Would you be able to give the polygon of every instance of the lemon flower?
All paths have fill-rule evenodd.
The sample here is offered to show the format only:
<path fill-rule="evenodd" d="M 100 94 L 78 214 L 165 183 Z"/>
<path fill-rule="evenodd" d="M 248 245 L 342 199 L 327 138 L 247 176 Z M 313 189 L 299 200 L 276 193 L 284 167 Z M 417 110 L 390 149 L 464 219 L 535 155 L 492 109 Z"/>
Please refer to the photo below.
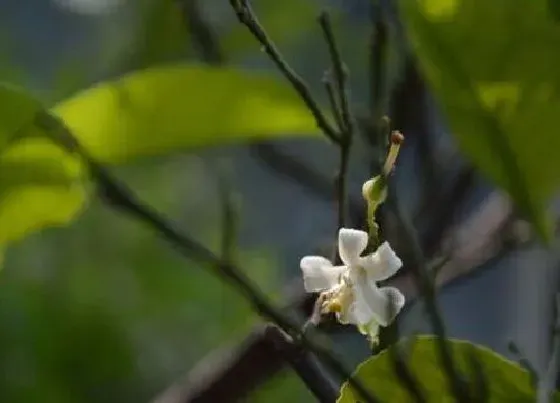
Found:
<path fill-rule="evenodd" d="M 376 251 L 365 256 L 360 256 L 368 244 L 368 235 L 365 231 L 343 228 L 339 230 L 338 242 L 339 254 L 343 265 L 335 266 L 326 258 L 319 256 L 307 256 L 301 259 L 300 266 L 303 273 L 304 284 L 306 292 L 321 292 L 324 300 L 323 307 L 323 313 L 334 312 L 341 323 L 356 325 L 361 332 L 367 335 L 373 341 L 377 334 L 379 326 L 387 326 L 393 321 L 404 305 L 406 297 L 395 287 L 378 287 L 377 283 L 391 277 L 402 267 L 402 263 L 390 246 L 388 242 L 384 242 Z"/>

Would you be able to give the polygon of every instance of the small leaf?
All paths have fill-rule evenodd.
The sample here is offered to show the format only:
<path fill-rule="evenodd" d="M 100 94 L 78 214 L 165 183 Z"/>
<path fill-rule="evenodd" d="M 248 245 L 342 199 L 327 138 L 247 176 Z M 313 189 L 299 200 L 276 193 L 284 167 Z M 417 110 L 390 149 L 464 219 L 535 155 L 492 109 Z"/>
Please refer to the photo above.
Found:
<path fill-rule="evenodd" d="M 453 340 L 447 340 L 455 363 L 473 390 L 480 375 L 473 372 L 482 370 L 486 380 L 488 389 L 488 402 L 509 402 L 534 401 L 536 393 L 531 385 L 529 373 L 513 362 L 506 359 L 487 348 L 475 345 L 467 341 Z M 427 402 L 455 402 L 448 389 L 446 374 L 440 364 L 436 339 L 432 336 L 420 336 L 411 341 L 410 349 L 406 349 L 408 354 L 407 365 L 412 375 L 417 382 Z M 400 379 L 396 374 L 394 367 L 394 358 L 389 349 L 401 348 L 401 345 L 395 345 L 375 356 L 368 359 L 358 367 L 356 374 L 375 395 L 380 401 L 393 402 L 407 402 L 414 401 Z M 342 387 L 338 403 L 352 403 L 357 402 L 355 395 L 346 382 Z M 481 366 L 473 365 L 473 356 Z M 409 343 L 408 339 L 399 343 Z"/>
<path fill-rule="evenodd" d="M 120 163 L 132 158 L 159 155 L 196 147 L 222 145 L 236 142 L 296 135 L 316 135 L 317 131 L 315 123 L 309 112 L 289 85 L 268 76 L 226 68 L 216 68 L 193 65 L 174 65 L 144 70 L 130 74 L 116 81 L 101 84 L 78 94 L 74 97 L 56 106 L 53 110 L 55 114 L 61 117 L 77 138 L 92 154 L 103 162 Z"/>
<path fill-rule="evenodd" d="M 444 111 L 453 134 L 457 137 L 459 144 L 475 165 L 498 185 L 507 190 L 527 218 L 531 220 L 542 237 L 549 238 L 551 230 L 545 211 L 548 203 L 560 184 L 560 159 L 552 157 L 552 150 L 560 149 L 560 137 L 557 132 L 560 109 L 560 73 L 557 46 L 560 41 L 560 25 L 550 15 L 553 3 L 548 0 L 538 0 L 515 3 L 508 0 L 411 0 L 401 2 L 403 15 L 422 70 Z"/>
<path fill-rule="evenodd" d="M 0 86 L 0 247 L 8 242 L 19 239 L 28 233 L 44 227 L 68 222 L 84 204 L 85 194 L 81 181 L 83 176 L 80 163 L 49 140 L 46 133 L 42 132 L 33 124 L 33 120 L 42 107 L 38 102 L 23 92 L 7 86 Z"/>

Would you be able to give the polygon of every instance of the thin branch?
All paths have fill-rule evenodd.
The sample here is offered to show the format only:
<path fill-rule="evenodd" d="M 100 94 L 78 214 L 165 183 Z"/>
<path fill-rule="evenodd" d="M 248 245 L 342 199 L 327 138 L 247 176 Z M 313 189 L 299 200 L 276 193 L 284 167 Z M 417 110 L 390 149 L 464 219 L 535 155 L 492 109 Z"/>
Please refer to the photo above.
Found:
<path fill-rule="evenodd" d="M 553 331 L 553 344 L 552 353 L 546 371 L 539 380 L 537 390 L 537 403 L 548 403 L 552 401 L 552 396 L 555 390 L 555 383 L 560 365 L 560 294 L 555 294 L 555 321 Z"/>
<path fill-rule="evenodd" d="M 468 361 L 474 381 L 475 388 L 474 393 L 472 397 L 475 402 L 485 403 L 489 401 L 490 394 L 489 379 L 487 371 L 485 369 L 476 349 L 472 344 L 467 352 L 468 357 Z"/>
<path fill-rule="evenodd" d="M 262 325 L 258 325 L 238 346 L 209 354 L 198 366 L 215 368 L 204 377 L 197 376 L 197 368 L 191 372 L 180 388 L 172 387 L 165 391 L 158 403 L 181 403 L 222 401 L 217 393 L 224 393 L 232 399 L 241 399 L 248 393 L 284 367 L 284 362 L 268 348 L 263 338 Z M 490 251 L 486 246 L 491 239 L 504 237 L 499 235 L 506 229 L 502 226 L 488 226 L 489 218 L 509 214 L 502 203 L 495 203 L 494 199 L 502 197 L 495 194 L 484 203 L 484 207 L 476 212 L 467 222 L 459 224 L 464 228 L 454 230 L 465 233 L 459 237 L 455 246 L 458 252 L 451 254 L 450 259 L 441 270 L 442 275 L 438 277 L 437 287 L 452 287 L 496 267 L 492 262 L 503 259 L 510 247 L 501 242 L 490 243 Z M 301 289 L 301 279 L 289 283 L 282 294 L 287 303 L 283 310 L 297 313 L 304 317 L 308 317 L 312 311 L 315 302 L 312 294 L 303 293 Z M 407 301 L 412 301 L 418 298 L 418 289 L 410 278 L 413 268 L 405 275 L 389 279 L 385 285 L 399 288 L 405 296 Z M 326 327 L 322 325 L 326 332 L 337 332 L 354 331 L 350 328 L 336 325 Z M 243 378 L 247 382 L 236 382 L 237 377 Z M 171 395 L 175 397 L 166 400 L 163 398 Z"/>
<path fill-rule="evenodd" d="M 370 39 L 369 54 L 369 81 L 370 87 L 369 98 L 369 103 L 372 120 L 376 125 L 387 112 L 388 91 L 387 90 L 387 75 L 386 68 L 387 64 L 388 36 L 388 28 L 383 13 L 382 7 L 377 2 L 372 2 L 370 9 L 372 28 Z"/>
<path fill-rule="evenodd" d="M 314 353 L 338 376 L 347 380 L 351 386 L 365 402 L 374 403 L 378 401 L 359 379 L 355 378 L 350 372 L 323 342 L 319 342 L 316 336 L 306 333 L 300 334 L 301 325 L 285 315 L 273 306 L 262 292 L 240 269 L 230 262 L 224 261 L 200 243 L 186 235 L 176 228 L 154 209 L 141 201 L 122 183 L 112 177 L 108 170 L 91 156 L 72 135 L 59 119 L 47 113 L 39 113 L 34 122 L 52 136 L 53 140 L 78 156 L 87 164 L 91 176 L 97 186 L 99 196 L 107 205 L 144 223 L 172 245 L 187 258 L 195 260 L 210 267 L 217 276 L 230 283 L 251 305 L 255 311 L 265 318 L 273 322 L 291 335 L 297 335 L 302 347 Z"/>
<path fill-rule="evenodd" d="M 319 23 L 322 29 L 328 47 L 333 69 L 336 92 L 338 96 L 338 104 L 340 108 L 343 126 L 341 131 L 347 142 L 350 142 L 354 129 L 353 118 L 350 109 L 348 91 L 348 71 L 342 60 L 334 35 L 330 18 L 327 12 L 322 12 L 319 17 Z"/>
<path fill-rule="evenodd" d="M 509 341 L 508 346 L 508 350 L 515 356 L 518 363 L 522 367 L 529 373 L 531 384 L 536 387 L 538 384 L 539 376 L 537 371 L 521 349 L 514 341 Z"/>
<path fill-rule="evenodd" d="M 266 53 L 298 93 L 314 117 L 317 125 L 330 140 L 336 144 L 340 144 L 340 139 L 339 134 L 331 125 L 313 97 L 309 88 L 302 78 L 295 72 L 282 55 L 263 28 L 257 18 L 248 0 L 230 0 L 230 3 L 237 16 L 238 20 L 249 29 L 249 30 L 262 46 Z"/>
<path fill-rule="evenodd" d="M 177 0 L 181 8 L 185 23 L 192 37 L 196 50 L 200 55 L 203 61 L 212 65 L 222 65 L 225 61 L 225 57 L 220 45 L 218 37 L 206 19 L 201 8 L 200 0 Z"/>
<path fill-rule="evenodd" d="M 282 358 L 287 361 L 300 378 L 317 399 L 320 403 L 331 403 L 335 402 L 338 396 L 338 388 L 328 376 L 313 359 L 310 354 L 301 348 L 290 336 L 277 326 L 271 324 L 266 327 L 265 334 L 265 338 L 270 341 L 273 346 Z"/>
<path fill-rule="evenodd" d="M 339 144 L 339 151 L 340 155 L 339 168 L 335 181 L 336 185 L 337 215 L 337 228 L 339 229 L 345 226 L 347 210 L 347 181 L 350 158 L 350 154 L 354 132 L 354 127 L 353 118 L 351 114 L 348 96 L 349 91 L 347 82 L 348 76 L 347 70 L 342 61 L 340 54 L 334 35 L 331 22 L 328 13 L 322 12 L 318 19 L 327 44 L 331 60 L 335 89 L 334 94 L 328 95 L 336 100 L 335 93 L 338 98 L 337 102 L 333 102 L 333 107 L 337 106 L 334 116 L 340 116 L 339 122 L 340 124 L 339 130 L 341 134 L 341 141 Z"/>
<path fill-rule="evenodd" d="M 275 171 L 293 180 L 326 200 L 330 200 L 332 196 L 332 186 L 324 177 L 293 157 L 283 153 L 273 143 L 263 143 L 259 144 L 249 145 L 249 149 L 263 162 Z M 215 31 L 202 12 L 199 0 L 177 0 L 183 12 L 184 19 L 200 56 L 204 62 L 213 65 L 222 65 L 227 61 Z M 337 125 L 342 124 L 338 109 L 334 114 L 337 121 Z M 362 208 L 359 203 L 351 203 L 350 210 Z M 329 85 L 333 92 L 332 85 Z M 335 100 L 332 92 L 333 101 Z M 325 82 L 326 85 L 331 83 Z"/>
<path fill-rule="evenodd" d="M 413 276 L 425 302 L 427 312 L 433 328 L 434 332 L 437 336 L 437 343 L 438 351 L 442 365 L 445 370 L 450 390 L 458 402 L 463 403 L 470 403 L 469 391 L 456 366 L 449 347 L 446 342 L 446 331 L 440 309 L 437 302 L 435 286 L 427 269 L 423 254 L 413 227 L 408 219 L 406 218 L 398 200 L 395 204 L 395 212 L 399 221 L 405 241 L 410 245 L 413 253 Z"/>
<path fill-rule="evenodd" d="M 329 102 L 337 127 L 342 128 L 344 127 L 344 123 L 341 114 L 341 110 L 337 99 L 335 90 L 333 86 L 332 80 L 330 76 L 330 72 L 326 72 L 323 78 L 323 81 Z"/>
<path fill-rule="evenodd" d="M 221 255 L 222 261 L 229 262 L 235 262 L 235 255 L 234 257 L 236 243 L 237 229 L 237 219 L 238 211 L 235 196 L 223 177 L 219 176 L 218 179 L 218 193 L 220 198 L 222 210 L 222 220 Z"/>
<path fill-rule="evenodd" d="M 189 372 L 186 376 L 178 380 L 152 400 L 152 403 L 200 403 L 231 402 L 243 401 L 258 385 L 263 384 L 284 368 L 285 362 L 265 336 L 266 325 L 260 324 L 241 342 L 233 347 L 226 346 L 213 351 L 200 361 Z"/>
<path fill-rule="evenodd" d="M 418 403 L 427 403 L 422 387 L 408 366 L 405 356 L 404 356 L 402 347 L 399 343 L 389 350 L 392 358 L 393 370 L 409 394 L 412 400 Z"/>

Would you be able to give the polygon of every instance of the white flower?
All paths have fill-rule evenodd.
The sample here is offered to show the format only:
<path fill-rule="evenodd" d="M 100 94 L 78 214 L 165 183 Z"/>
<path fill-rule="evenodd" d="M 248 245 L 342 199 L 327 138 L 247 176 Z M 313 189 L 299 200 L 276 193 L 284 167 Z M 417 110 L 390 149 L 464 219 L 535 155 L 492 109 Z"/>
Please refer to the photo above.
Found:
<path fill-rule="evenodd" d="M 307 292 L 322 292 L 325 298 L 324 307 L 327 312 L 336 312 L 338 320 L 342 323 L 355 324 L 363 333 L 367 328 L 367 334 L 373 337 L 379 326 L 388 326 L 404 306 L 405 297 L 399 290 L 393 287 L 385 287 L 379 288 L 376 283 L 394 275 L 402 265 L 402 261 L 397 257 L 388 242 L 384 242 L 375 252 L 365 256 L 360 256 L 368 244 L 368 233 L 358 230 L 342 228 L 339 232 L 339 252 L 343 265 L 335 266 L 326 258 L 318 256 L 306 256 L 301 260 L 300 265 L 303 272 L 304 285 Z"/>

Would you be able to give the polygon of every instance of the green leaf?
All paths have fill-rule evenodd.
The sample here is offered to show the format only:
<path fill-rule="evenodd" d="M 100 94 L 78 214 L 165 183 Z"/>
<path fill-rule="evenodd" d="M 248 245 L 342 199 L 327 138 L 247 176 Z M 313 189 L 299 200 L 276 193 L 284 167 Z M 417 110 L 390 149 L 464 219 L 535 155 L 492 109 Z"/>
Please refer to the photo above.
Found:
<path fill-rule="evenodd" d="M 448 344 L 451 350 L 456 365 L 470 385 L 474 387 L 477 381 L 476 368 L 472 363 L 474 357 L 478 362 L 488 383 L 488 402 L 527 402 L 534 401 L 536 393 L 531 385 L 529 373 L 515 363 L 508 360 L 487 348 L 475 345 L 467 341 L 453 340 L 448 340 Z M 411 341 L 407 365 L 410 371 L 418 383 L 427 402 L 455 402 L 448 389 L 446 375 L 440 364 L 436 340 L 434 336 L 420 336 Z M 401 343 L 409 343 L 402 340 L 398 345 L 393 346 L 377 355 L 368 359 L 358 367 L 356 374 L 380 401 L 393 402 L 407 402 L 414 401 L 405 387 L 399 379 L 394 369 L 392 349 L 399 348 Z M 357 402 L 355 395 L 346 382 L 342 387 L 338 403 L 350 403 Z"/>
<path fill-rule="evenodd" d="M 85 199 L 84 190 L 80 180 L 83 176 L 80 165 L 76 160 L 50 141 L 40 129 L 34 125 L 33 120 L 41 108 L 40 104 L 31 97 L 20 91 L 8 86 L 0 86 L 0 247 L 7 242 L 18 239 L 30 232 L 47 226 L 65 223 L 70 220 L 81 207 Z"/>
<path fill-rule="evenodd" d="M 41 107 L 40 103 L 16 87 L 6 84 L 0 83 L 0 151 L 24 128 L 30 125 Z"/>
<path fill-rule="evenodd" d="M 553 16 L 550 0 L 515 2 L 507 0 L 402 0 L 401 9 L 423 72 L 443 108 L 453 133 L 464 151 L 478 168 L 497 184 L 507 190 L 527 218 L 531 220 L 542 237 L 548 238 L 551 230 L 545 211 L 546 205 L 560 184 L 560 159 L 552 157 L 551 150 L 560 149 L 560 137 L 557 132 L 557 120 L 560 115 L 560 57 L 556 51 L 560 38 L 560 24 Z"/>
<path fill-rule="evenodd" d="M 293 135 L 317 135 L 316 125 L 309 112 L 290 86 L 269 76 L 226 68 L 216 68 L 193 65 L 174 65 L 135 72 L 113 82 L 104 83 L 78 94 L 74 97 L 56 106 L 53 110 L 66 124 L 85 147 L 97 158 L 106 163 L 120 163 L 132 158 L 164 154 L 194 147 L 212 146 L 252 140 L 260 140 Z"/>

